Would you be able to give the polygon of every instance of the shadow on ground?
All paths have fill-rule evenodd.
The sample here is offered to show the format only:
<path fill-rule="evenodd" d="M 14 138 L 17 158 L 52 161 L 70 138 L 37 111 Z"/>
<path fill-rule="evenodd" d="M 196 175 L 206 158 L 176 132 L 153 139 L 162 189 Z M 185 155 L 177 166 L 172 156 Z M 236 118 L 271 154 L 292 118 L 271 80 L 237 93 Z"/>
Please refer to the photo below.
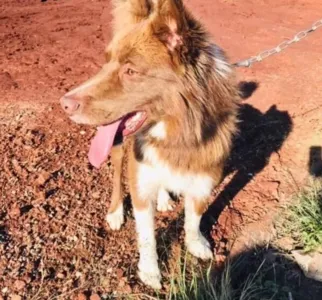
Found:
<path fill-rule="evenodd" d="M 291 257 L 272 247 L 260 247 L 251 249 L 240 254 L 228 261 L 222 270 L 216 270 L 214 274 L 215 279 L 220 278 L 226 282 L 217 282 L 217 284 L 222 283 L 227 286 L 230 281 L 231 284 L 232 297 L 227 299 L 231 300 L 236 299 L 259 300 L 265 299 L 276 300 L 317 300 L 322 299 L 322 283 L 305 277 L 303 273 Z M 248 294 L 246 297 L 247 291 L 248 287 Z"/>
<path fill-rule="evenodd" d="M 248 183 L 260 172 L 265 168 L 268 163 L 270 157 L 274 152 L 278 152 L 291 131 L 293 126 L 291 118 L 287 111 L 281 111 L 274 105 L 269 108 L 264 114 L 250 104 L 245 103 L 240 106 L 240 121 L 239 132 L 234 141 L 232 153 L 226 165 L 224 176 L 234 173 L 232 179 L 224 188 L 209 207 L 203 218 L 202 227 L 203 231 L 208 232 L 223 210 Z M 242 98 L 245 99 L 250 96 L 257 89 L 257 84 L 253 82 L 242 82 L 240 86 L 242 93 Z"/>
<path fill-rule="evenodd" d="M 181 288 L 177 294 L 175 291 L 170 292 L 169 298 L 173 299 L 188 300 L 204 300 L 209 299 L 234 300 L 322 300 L 322 282 L 307 278 L 291 256 L 271 246 L 261 246 L 263 247 L 250 248 L 239 254 L 229 259 L 219 267 L 217 265 L 210 273 L 210 278 L 207 274 L 207 269 L 191 263 L 183 263 L 181 268 L 186 271 L 175 279 L 175 286 L 183 286 L 186 288 Z M 192 277 L 197 283 L 191 289 Z M 197 271 L 198 277 L 195 276 Z"/>
<path fill-rule="evenodd" d="M 320 146 L 312 146 L 311 148 L 310 146 L 309 158 L 308 167 L 310 175 L 314 176 L 315 177 L 322 177 L 322 147 Z"/>

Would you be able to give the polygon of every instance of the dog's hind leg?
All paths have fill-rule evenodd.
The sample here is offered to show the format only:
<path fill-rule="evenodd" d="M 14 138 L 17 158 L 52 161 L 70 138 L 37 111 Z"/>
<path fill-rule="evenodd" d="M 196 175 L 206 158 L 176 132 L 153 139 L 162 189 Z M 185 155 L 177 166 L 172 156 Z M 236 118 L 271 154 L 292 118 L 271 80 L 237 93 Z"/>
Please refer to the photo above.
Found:
<path fill-rule="evenodd" d="M 111 157 L 111 161 L 114 167 L 113 185 L 113 189 L 111 198 L 111 202 L 106 219 L 109 225 L 112 230 L 119 230 L 121 226 L 124 222 L 123 199 L 122 176 L 122 168 L 123 164 L 124 150 L 122 145 L 112 147 Z"/>
<path fill-rule="evenodd" d="M 184 225 L 185 233 L 185 242 L 187 249 L 192 255 L 205 260 L 213 258 L 213 253 L 211 250 L 210 244 L 200 231 L 200 223 L 203 213 L 206 211 L 213 187 L 218 185 L 221 181 L 223 170 L 223 163 L 219 163 L 214 167 L 210 176 L 197 176 L 184 195 L 185 213 L 185 221 Z"/>
<path fill-rule="evenodd" d="M 207 199 L 201 199 L 186 197 L 185 200 L 185 226 L 184 224 L 185 230 L 185 243 L 188 251 L 193 255 L 197 257 L 205 260 L 207 259 L 211 259 L 213 256 L 209 243 L 200 231 L 200 222 L 203 212 L 206 207 L 207 203 Z"/>
<path fill-rule="evenodd" d="M 173 209 L 173 208 L 170 202 L 170 197 L 169 192 L 162 188 L 160 188 L 158 192 L 157 203 L 157 210 L 160 212 L 172 211 Z"/>

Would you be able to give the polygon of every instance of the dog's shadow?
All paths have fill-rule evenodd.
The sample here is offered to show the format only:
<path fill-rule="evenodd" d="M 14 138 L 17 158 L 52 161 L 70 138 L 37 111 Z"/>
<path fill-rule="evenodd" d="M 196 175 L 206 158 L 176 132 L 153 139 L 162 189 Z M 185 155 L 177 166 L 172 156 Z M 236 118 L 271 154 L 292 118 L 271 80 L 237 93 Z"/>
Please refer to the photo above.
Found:
<path fill-rule="evenodd" d="M 239 122 L 239 132 L 234 141 L 231 155 L 227 162 L 224 172 L 224 177 L 234 173 L 233 177 L 230 181 L 213 201 L 204 215 L 201 224 L 201 230 L 208 237 L 219 216 L 224 209 L 235 197 L 252 179 L 257 174 L 264 169 L 268 162 L 271 154 L 279 150 L 292 129 L 292 121 L 288 112 L 278 110 L 275 105 L 271 106 L 265 113 L 263 113 L 249 104 L 242 103 L 240 109 Z M 176 239 L 183 229 L 183 215 L 180 215 L 178 220 L 171 221 L 166 233 L 171 235 L 164 240 L 164 230 L 158 230 L 158 236 L 159 242 L 163 241 L 164 247 L 170 246 L 171 242 Z M 239 88 L 243 99 L 249 98 L 259 85 L 254 82 L 241 82 Z M 162 251 L 161 260 L 166 264 L 168 257 Z"/>
<path fill-rule="evenodd" d="M 308 166 L 310 175 L 317 178 L 318 177 L 322 177 L 322 147 L 320 146 L 311 146 L 310 149 L 309 155 L 309 159 Z"/>

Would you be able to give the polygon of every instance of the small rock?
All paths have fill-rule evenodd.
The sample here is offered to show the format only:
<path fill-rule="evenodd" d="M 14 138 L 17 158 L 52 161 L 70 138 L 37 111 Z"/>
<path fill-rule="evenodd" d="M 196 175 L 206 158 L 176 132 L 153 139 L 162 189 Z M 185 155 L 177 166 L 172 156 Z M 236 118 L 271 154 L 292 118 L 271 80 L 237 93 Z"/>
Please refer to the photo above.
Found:
<path fill-rule="evenodd" d="M 104 287 L 105 288 L 110 286 L 110 280 L 108 278 L 104 278 L 101 283 L 102 287 Z"/>
<path fill-rule="evenodd" d="M 10 294 L 10 299 L 13 300 L 22 300 L 22 297 L 21 296 L 16 294 L 12 294 L 11 296 Z"/>
<path fill-rule="evenodd" d="M 15 119 L 17 121 L 19 121 L 22 117 L 24 115 L 20 114 L 16 116 Z"/>
<path fill-rule="evenodd" d="M 95 199 L 100 199 L 100 192 L 98 191 L 93 193 L 92 194 L 92 198 Z"/>
<path fill-rule="evenodd" d="M 122 280 L 120 281 L 119 282 L 118 287 L 123 288 L 125 286 L 125 282 Z"/>
<path fill-rule="evenodd" d="M 23 289 L 25 287 L 26 283 L 24 281 L 20 280 L 16 280 L 14 284 L 15 288 L 19 291 Z"/>
<path fill-rule="evenodd" d="M 265 188 L 267 188 L 268 193 L 274 197 L 274 198 L 278 200 L 279 196 L 278 195 L 278 189 L 280 185 L 281 184 L 277 181 L 269 181 L 265 183 Z"/>
<path fill-rule="evenodd" d="M 80 278 L 82 275 L 82 273 L 78 271 L 77 271 L 75 275 L 76 275 L 76 278 Z"/>
<path fill-rule="evenodd" d="M 61 279 L 65 278 L 65 275 L 62 273 L 58 273 L 57 276 L 57 278 Z"/>
<path fill-rule="evenodd" d="M 45 184 L 48 179 L 49 179 L 51 174 L 49 172 L 43 171 L 38 175 L 38 177 L 36 181 L 37 185 L 41 186 Z"/>
<path fill-rule="evenodd" d="M 126 284 L 123 289 L 124 292 L 128 294 L 132 293 L 132 289 L 130 285 L 128 284 Z"/>
<path fill-rule="evenodd" d="M 85 295 L 83 293 L 79 293 L 77 296 L 77 300 L 86 300 L 87 299 Z"/>
<path fill-rule="evenodd" d="M 14 219 L 15 219 L 15 218 L 20 216 L 20 207 L 19 209 L 18 204 L 14 204 L 11 208 L 9 212 L 9 216 Z"/>
<path fill-rule="evenodd" d="M 304 273 L 306 277 L 322 282 L 322 254 L 318 252 L 307 253 L 303 253 L 300 251 L 292 251 L 292 255 L 293 255 L 295 260 L 298 264 Z"/>
<path fill-rule="evenodd" d="M 101 299 L 99 295 L 97 294 L 93 294 L 90 296 L 90 300 L 100 300 Z"/>
<path fill-rule="evenodd" d="M 81 135 L 85 135 L 86 133 L 87 132 L 83 130 L 81 131 L 80 132 Z"/>
<path fill-rule="evenodd" d="M 124 272 L 122 269 L 118 268 L 116 271 L 117 278 L 119 279 L 123 276 Z"/>

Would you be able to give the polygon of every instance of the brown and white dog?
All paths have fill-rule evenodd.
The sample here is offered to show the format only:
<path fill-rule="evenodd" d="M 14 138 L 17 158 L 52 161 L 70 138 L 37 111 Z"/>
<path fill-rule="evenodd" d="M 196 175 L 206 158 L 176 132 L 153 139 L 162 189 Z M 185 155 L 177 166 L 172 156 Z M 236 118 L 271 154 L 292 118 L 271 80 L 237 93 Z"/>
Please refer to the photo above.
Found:
<path fill-rule="evenodd" d="M 106 62 L 99 73 L 88 81 L 65 95 L 61 100 L 61 105 L 74 122 L 100 126 L 89 151 L 89 161 L 98 168 L 107 158 L 110 153 L 115 169 L 113 196 L 107 219 L 112 229 L 119 229 L 124 220 L 121 187 L 121 171 L 123 151 L 121 146 L 114 146 L 119 137 L 128 136 L 130 143 L 128 177 L 138 237 L 139 257 L 139 276 L 144 283 L 154 288 L 160 288 L 161 277 L 159 268 L 154 231 L 154 219 L 155 201 L 158 200 L 158 210 L 166 210 L 169 206 L 169 191 L 182 195 L 185 202 L 185 242 L 189 252 L 202 259 L 212 259 L 212 252 L 209 244 L 199 230 L 200 221 L 213 188 L 220 182 L 224 163 L 230 151 L 232 138 L 236 131 L 239 96 L 234 73 L 222 50 L 212 43 L 208 33 L 184 6 L 181 0 L 114 0 L 114 37 L 106 49 Z"/>

